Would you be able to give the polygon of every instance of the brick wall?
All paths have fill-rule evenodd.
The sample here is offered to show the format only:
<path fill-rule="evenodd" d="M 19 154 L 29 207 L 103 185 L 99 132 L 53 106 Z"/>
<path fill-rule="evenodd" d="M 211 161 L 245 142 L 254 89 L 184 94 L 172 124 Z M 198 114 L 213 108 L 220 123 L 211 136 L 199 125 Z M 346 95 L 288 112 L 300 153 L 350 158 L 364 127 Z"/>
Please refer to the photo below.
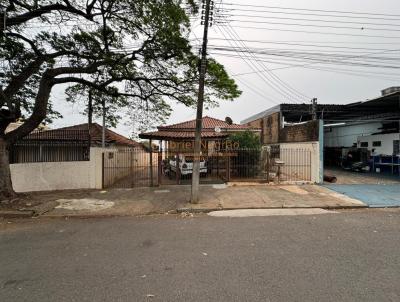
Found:
<path fill-rule="evenodd" d="M 260 119 L 247 123 L 248 126 L 262 129 L 261 136 L 261 140 L 262 144 L 272 144 L 283 143 L 300 142 L 304 142 L 319 141 L 319 121 L 310 121 L 304 124 L 293 126 L 286 126 L 285 128 L 281 129 L 280 113 L 275 113 Z"/>
<path fill-rule="evenodd" d="M 257 120 L 247 123 L 248 126 L 262 129 L 261 136 L 261 143 L 264 144 L 271 144 L 278 143 L 279 141 L 280 118 L 280 113 L 278 112 Z"/>
<path fill-rule="evenodd" d="M 319 121 L 311 121 L 304 124 L 293 126 L 287 126 L 279 131 L 279 142 L 282 143 L 298 142 L 302 142 L 319 141 Z"/>
<path fill-rule="evenodd" d="M 271 114 L 263 119 L 263 143 L 266 144 L 271 144 L 278 143 L 279 141 L 279 132 L 281 127 L 280 114 L 279 112 Z"/>

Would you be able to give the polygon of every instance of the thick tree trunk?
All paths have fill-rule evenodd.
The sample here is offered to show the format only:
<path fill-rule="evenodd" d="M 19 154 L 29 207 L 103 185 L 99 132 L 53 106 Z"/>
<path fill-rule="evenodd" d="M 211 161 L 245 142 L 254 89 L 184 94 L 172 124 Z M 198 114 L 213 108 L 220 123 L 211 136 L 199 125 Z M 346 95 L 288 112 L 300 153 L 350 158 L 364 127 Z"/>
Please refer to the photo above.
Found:
<path fill-rule="evenodd" d="M 6 141 L 2 138 L 0 136 L 0 200 L 5 200 L 15 198 L 16 194 L 13 189 L 12 185 L 10 169 L 9 160 L 9 154 Z"/>

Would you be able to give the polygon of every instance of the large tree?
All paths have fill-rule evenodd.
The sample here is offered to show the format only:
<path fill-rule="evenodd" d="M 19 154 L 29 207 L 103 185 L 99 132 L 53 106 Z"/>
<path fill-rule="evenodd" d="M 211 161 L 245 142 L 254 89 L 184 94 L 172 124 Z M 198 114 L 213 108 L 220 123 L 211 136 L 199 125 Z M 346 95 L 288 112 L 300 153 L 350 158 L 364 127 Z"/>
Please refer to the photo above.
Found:
<path fill-rule="evenodd" d="M 99 99 L 106 98 L 112 108 L 129 108 L 146 111 L 159 116 L 168 113 L 171 100 L 190 106 L 195 106 L 197 98 L 198 67 L 199 61 L 196 51 L 191 49 L 189 37 L 191 16 L 196 15 L 196 0 L 12 0 L 1 0 L 0 17 L 0 58 L 1 62 L 0 97 L 0 199 L 12 197 L 15 193 L 12 189 L 9 166 L 8 149 L 11 144 L 27 135 L 44 121 L 49 120 L 57 113 L 52 110 L 50 95 L 54 87 L 68 85 L 67 92 L 71 100 L 86 95 L 89 90 Z M 239 96 L 240 92 L 234 82 L 228 75 L 223 66 L 210 58 L 208 65 L 206 102 L 211 105 L 221 99 L 231 100 Z M 6 126 L 20 118 L 25 122 L 15 130 L 5 134 Z"/>

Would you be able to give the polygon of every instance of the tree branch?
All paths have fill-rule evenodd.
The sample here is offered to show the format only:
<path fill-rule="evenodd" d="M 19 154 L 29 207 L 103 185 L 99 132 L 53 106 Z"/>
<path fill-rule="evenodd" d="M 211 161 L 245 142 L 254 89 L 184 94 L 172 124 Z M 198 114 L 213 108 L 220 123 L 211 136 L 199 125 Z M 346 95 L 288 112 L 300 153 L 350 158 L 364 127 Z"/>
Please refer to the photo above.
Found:
<path fill-rule="evenodd" d="M 41 79 L 38 92 L 36 96 L 34 107 L 31 115 L 21 126 L 12 131 L 8 133 L 4 136 L 7 142 L 10 144 L 27 135 L 33 130 L 39 126 L 40 124 L 46 117 L 48 102 L 53 84 L 52 83 L 52 77 L 47 70 L 43 75 Z"/>
<path fill-rule="evenodd" d="M 5 35 L 10 37 L 14 37 L 22 40 L 29 44 L 30 46 L 37 56 L 43 56 L 43 55 L 39 50 L 33 41 L 27 38 L 20 34 L 16 33 L 6 33 Z"/>
<path fill-rule="evenodd" d="M 76 52 L 66 51 L 57 52 L 40 56 L 29 64 L 16 76 L 12 78 L 7 86 L 3 92 L 4 96 L 0 96 L 11 100 L 12 98 L 32 75 L 38 72 L 43 63 L 50 59 L 52 59 L 69 54 L 78 55 Z M 3 102 L 0 97 L 0 103 Z M 73 73 L 75 72 L 70 72 Z"/>
<path fill-rule="evenodd" d="M 45 5 L 33 10 L 27 12 L 23 14 L 7 18 L 6 18 L 5 22 L 6 28 L 11 26 L 15 26 L 23 24 L 30 20 L 40 17 L 43 15 L 57 11 L 62 11 L 74 14 L 82 17 L 88 20 L 93 21 L 93 16 L 90 11 L 88 12 L 84 12 L 74 7 L 70 4 L 68 5 L 64 5 L 57 3 L 58 4 Z M 3 18 L 3 24 L 4 22 L 4 16 Z"/>

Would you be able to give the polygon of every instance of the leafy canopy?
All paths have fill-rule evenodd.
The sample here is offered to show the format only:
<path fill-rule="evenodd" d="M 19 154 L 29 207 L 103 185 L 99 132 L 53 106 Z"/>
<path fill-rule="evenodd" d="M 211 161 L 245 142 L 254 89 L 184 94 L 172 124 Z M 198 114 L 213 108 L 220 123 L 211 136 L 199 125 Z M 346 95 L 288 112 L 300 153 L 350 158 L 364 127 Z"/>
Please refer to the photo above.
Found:
<path fill-rule="evenodd" d="M 157 122 L 161 122 L 167 118 L 172 110 L 171 105 L 176 102 L 195 107 L 197 98 L 198 69 L 199 59 L 189 42 L 190 24 L 190 17 L 196 15 L 197 7 L 194 0 L 41 0 L 7 0 L 3 6 L 4 12 L 0 14 L 0 58 L 1 62 L 0 117 L 0 135 L 10 142 L 27 134 L 44 121 L 48 122 L 55 117 L 61 117 L 53 109 L 50 97 L 52 89 L 59 85 L 65 88 L 70 102 L 78 102 L 86 105 L 89 90 L 93 96 L 95 113 L 99 113 L 101 101 L 106 100 L 110 124 L 114 125 L 121 120 L 122 115 L 128 114 L 135 123 L 139 122 L 142 127 Z M 241 93 L 222 65 L 212 58 L 208 62 L 208 72 L 206 80 L 206 106 L 216 106 L 219 100 L 232 100 L 238 97 Z M 5 127 L 11 122 L 21 118 L 26 122 L 21 127 L 5 135 Z"/>

